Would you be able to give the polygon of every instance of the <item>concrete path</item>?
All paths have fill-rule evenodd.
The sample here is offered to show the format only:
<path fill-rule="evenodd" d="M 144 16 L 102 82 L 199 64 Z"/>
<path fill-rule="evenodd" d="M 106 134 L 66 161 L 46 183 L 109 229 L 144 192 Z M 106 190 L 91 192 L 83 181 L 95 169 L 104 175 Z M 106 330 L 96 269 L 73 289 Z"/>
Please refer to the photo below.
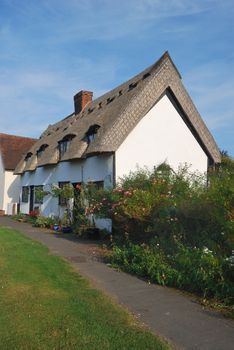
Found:
<path fill-rule="evenodd" d="M 7 217 L 0 217 L 0 226 L 7 226 L 21 231 L 27 236 L 44 244 L 49 247 L 50 251 L 54 254 L 65 258 L 98 288 L 110 295 L 119 303 L 125 306 L 133 313 L 156 334 L 167 339 L 174 349 L 209 350 L 234 350 L 234 321 L 226 319 L 218 313 L 205 309 L 178 291 L 168 288 L 150 284 L 130 275 L 114 270 L 96 259 L 94 252 L 96 247 L 94 243 L 73 239 L 52 234 L 45 230 L 34 228 L 27 224 L 15 222 Z"/>

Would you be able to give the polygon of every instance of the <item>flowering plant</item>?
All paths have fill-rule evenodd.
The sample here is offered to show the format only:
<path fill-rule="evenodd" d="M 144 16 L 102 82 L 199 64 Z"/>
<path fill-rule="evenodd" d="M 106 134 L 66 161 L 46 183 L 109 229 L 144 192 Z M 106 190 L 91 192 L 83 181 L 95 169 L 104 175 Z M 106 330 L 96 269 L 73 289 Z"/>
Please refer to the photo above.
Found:
<path fill-rule="evenodd" d="M 33 209 L 35 210 L 31 210 L 29 213 L 29 216 L 33 218 L 37 218 L 39 214 L 39 211 L 37 209 Z"/>

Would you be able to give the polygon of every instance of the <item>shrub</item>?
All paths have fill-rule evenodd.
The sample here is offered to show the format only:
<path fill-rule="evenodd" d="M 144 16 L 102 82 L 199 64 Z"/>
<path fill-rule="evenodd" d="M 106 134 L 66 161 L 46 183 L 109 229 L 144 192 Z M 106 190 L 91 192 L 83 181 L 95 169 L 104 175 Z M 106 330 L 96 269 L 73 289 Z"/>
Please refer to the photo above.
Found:
<path fill-rule="evenodd" d="M 20 213 L 17 214 L 13 216 L 13 220 L 14 219 L 18 221 L 24 221 L 26 216 L 25 214 L 20 212 Z"/>
<path fill-rule="evenodd" d="M 119 239 L 120 245 L 114 247 L 112 261 L 114 265 L 120 266 L 125 270 L 150 279 L 159 284 L 178 287 L 206 297 L 218 298 L 227 303 L 233 303 L 234 288 L 233 284 L 234 276 L 233 272 L 234 222 L 234 163 L 229 161 L 221 165 L 219 169 L 210 173 L 208 177 L 208 187 L 206 177 L 199 174 L 190 173 L 187 166 L 181 167 L 176 173 L 165 164 L 155 168 L 152 172 L 142 169 L 123 178 L 115 189 L 96 192 L 90 201 L 89 211 L 98 216 L 112 218 L 115 236 L 115 242 Z"/>
<path fill-rule="evenodd" d="M 130 272 L 142 277 L 146 278 L 161 285 L 165 285 L 178 288 L 196 293 L 204 298 L 208 297 L 215 298 L 229 304 L 233 304 L 234 288 L 234 283 L 227 271 L 231 272 L 231 266 L 229 261 L 216 256 L 207 248 L 202 249 L 198 248 L 189 248 L 179 244 L 175 255 L 167 255 L 157 246 L 137 245 L 129 243 L 123 246 L 114 246 L 111 261 L 114 266 L 118 266 L 127 272 Z"/>
<path fill-rule="evenodd" d="M 38 216 L 34 224 L 35 227 L 39 227 L 50 228 L 52 224 L 53 225 L 55 224 L 55 220 L 52 218 L 48 217 Z"/>
<path fill-rule="evenodd" d="M 234 175 L 230 170 L 225 169 L 209 174 L 209 188 L 206 184 L 206 178 L 199 174 L 190 173 L 187 166 L 183 167 L 176 173 L 164 164 L 152 172 L 141 170 L 124 177 L 117 187 L 112 190 L 104 190 L 94 193 L 89 203 L 89 212 L 98 216 L 112 218 L 116 235 L 124 237 L 126 232 L 131 240 L 137 242 L 147 242 L 154 237 L 158 237 L 163 245 L 166 241 L 169 251 L 173 249 L 175 238 L 192 247 L 196 246 L 201 248 L 205 246 L 221 254 L 229 254 L 233 248 L 234 238 Z"/>

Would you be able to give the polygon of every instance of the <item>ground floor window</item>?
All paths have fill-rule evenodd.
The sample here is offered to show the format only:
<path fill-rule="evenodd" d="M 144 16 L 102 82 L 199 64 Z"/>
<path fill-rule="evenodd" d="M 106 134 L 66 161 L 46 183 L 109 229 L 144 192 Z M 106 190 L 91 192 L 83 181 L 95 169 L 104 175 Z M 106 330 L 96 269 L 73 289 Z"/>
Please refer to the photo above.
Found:
<path fill-rule="evenodd" d="M 104 181 L 95 181 L 94 183 L 97 189 L 103 189 L 104 187 Z"/>
<path fill-rule="evenodd" d="M 104 181 L 91 181 L 90 183 L 89 181 L 87 185 L 92 187 L 93 185 L 97 190 L 102 189 L 104 188 Z"/>
<path fill-rule="evenodd" d="M 22 202 L 27 203 L 28 203 L 29 193 L 29 187 L 27 186 L 23 186 L 22 189 Z"/>
<path fill-rule="evenodd" d="M 37 204 L 43 204 L 43 185 L 38 185 L 40 186 L 35 186 L 34 189 L 34 203 Z"/>

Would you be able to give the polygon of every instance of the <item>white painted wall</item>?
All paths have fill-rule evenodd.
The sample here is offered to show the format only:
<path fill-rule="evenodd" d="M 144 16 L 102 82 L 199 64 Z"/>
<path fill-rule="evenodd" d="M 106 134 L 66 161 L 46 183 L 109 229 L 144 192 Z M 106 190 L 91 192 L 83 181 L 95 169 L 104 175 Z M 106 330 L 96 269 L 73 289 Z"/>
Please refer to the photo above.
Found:
<path fill-rule="evenodd" d="M 150 169 L 166 161 L 175 171 L 179 165 L 184 163 L 191 164 L 191 170 L 203 173 L 207 171 L 207 157 L 199 144 L 173 105 L 168 97 L 165 94 L 160 100 L 146 115 L 136 126 L 116 152 L 116 178 L 122 177 L 123 175 L 135 170 L 137 166 L 142 167 L 146 166 Z"/>
<path fill-rule="evenodd" d="M 4 202 L 4 195 L 5 179 L 5 170 L 4 168 L 2 158 L 0 153 L 0 209 L 3 210 Z"/>
<path fill-rule="evenodd" d="M 100 181 L 104 181 L 104 187 L 111 187 L 113 182 L 113 156 L 109 155 L 101 155 L 90 157 L 84 160 L 78 160 L 70 162 L 62 162 L 55 166 L 39 167 L 33 172 L 26 172 L 22 177 L 21 186 L 44 185 L 44 190 L 48 189 L 49 190 L 52 184 L 58 184 L 58 182 L 67 181 L 73 183 L 77 182 Z M 58 199 L 49 195 L 44 197 L 44 201 L 40 208 L 42 215 L 47 216 L 61 216 L 63 212 L 63 208 L 58 205 Z M 25 213 L 29 213 L 29 200 L 28 203 L 21 202 L 20 207 L 21 212 Z"/>
<path fill-rule="evenodd" d="M 0 156 L 0 209 L 4 210 L 5 214 L 9 214 L 9 215 L 13 214 L 12 209 L 13 211 L 13 204 L 15 203 L 19 203 L 20 192 L 21 190 L 20 180 L 20 176 L 19 175 L 15 175 L 14 176 L 13 171 L 5 171 L 1 155 Z"/>
<path fill-rule="evenodd" d="M 13 211 L 13 204 L 15 203 L 19 203 L 20 194 L 21 188 L 20 177 L 19 175 L 15 175 L 14 176 L 13 171 L 5 171 L 5 177 L 4 196 L 4 207 L 5 213 L 9 215 L 13 214 L 12 209 Z"/>

